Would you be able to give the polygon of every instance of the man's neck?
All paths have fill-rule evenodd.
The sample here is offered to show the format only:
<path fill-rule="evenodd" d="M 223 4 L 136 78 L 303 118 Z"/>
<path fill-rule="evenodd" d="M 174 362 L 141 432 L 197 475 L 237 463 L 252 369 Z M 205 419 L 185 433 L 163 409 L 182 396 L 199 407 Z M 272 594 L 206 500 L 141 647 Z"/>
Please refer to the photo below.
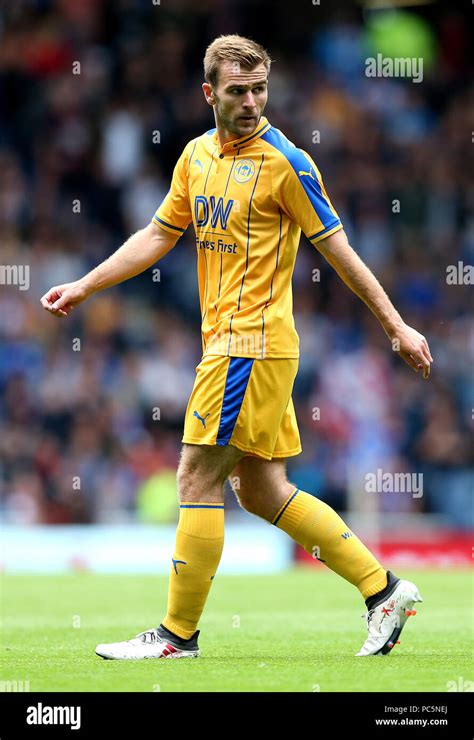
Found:
<path fill-rule="evenodd" d="M 216 120 L 216 129 L 219 142 L 221 148 L 225 144 L 238 139 L 242 138 L 246 134 L 237 134 L 227 129 L 221 124 Z M 261 120 L 261 115 L 255 127 L 250 131 L 246 133 L 250 137 L 260 124 Z"/>
<path fill-rule="evenodd" d="M 223 127 L 218 124 L 216 126 L 218 138 L 221 148 L 225 144 L 238 139 L 241 138 L 240 136 Z"/>

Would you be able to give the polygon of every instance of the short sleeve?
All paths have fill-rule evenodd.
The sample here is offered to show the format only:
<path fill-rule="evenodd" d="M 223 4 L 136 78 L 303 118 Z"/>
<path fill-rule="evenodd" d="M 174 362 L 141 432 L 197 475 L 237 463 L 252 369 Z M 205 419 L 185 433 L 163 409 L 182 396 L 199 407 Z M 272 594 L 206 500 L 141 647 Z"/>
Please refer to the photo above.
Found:
<path fill-rule="evenodd" d="M 164 229 L 173 233 L 182 234 L 186 229 L 192 219 L 188 188 L 188 169 L 189 143 L 183 151 L 176 164 L 173 173 L 170 189 L 154 215 L 152 221 Z"/>
<path fill-rule="evenodd" d="M 285 156 L 280 157 L 272 178 L 273 196 L 286 214 L 300 226 L 303 232 L 313 244 L 337 231 L 343 227 L 338 215 L 331 202 L 324 186 L 321 174 L 313 160 L 306 152 L 293 146 L 285 152 Z"/>

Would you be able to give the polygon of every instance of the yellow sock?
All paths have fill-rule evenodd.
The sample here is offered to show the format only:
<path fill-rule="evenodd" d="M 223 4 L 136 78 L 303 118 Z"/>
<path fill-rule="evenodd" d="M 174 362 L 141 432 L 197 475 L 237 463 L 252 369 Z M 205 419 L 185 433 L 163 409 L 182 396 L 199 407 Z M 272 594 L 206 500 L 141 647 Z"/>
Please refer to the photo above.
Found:
<path fill-rule="evenodd" d="M 189 639 L 193 635 L 204 608 L 213 579 L 220 561 L 224 542 L 224 504 L 182 502 L 180 506 L 180 515 L 176 535 L 176 541 L 169 582 L 167 615 L 161 622 L 168 629 L 183 639 Z"/>
<path fill-rule="evenodd" d="M 310 494 L 295 488 L 275 516 L 271 522 L 284 531 L 297 542 L 310 554 L 323 562 L 332 570 L 357 587 L 365 599 L 383 589 L 387 584 L 386 571 L 363 543 L 351 531 L 335 511 L 325 503 Z"/>

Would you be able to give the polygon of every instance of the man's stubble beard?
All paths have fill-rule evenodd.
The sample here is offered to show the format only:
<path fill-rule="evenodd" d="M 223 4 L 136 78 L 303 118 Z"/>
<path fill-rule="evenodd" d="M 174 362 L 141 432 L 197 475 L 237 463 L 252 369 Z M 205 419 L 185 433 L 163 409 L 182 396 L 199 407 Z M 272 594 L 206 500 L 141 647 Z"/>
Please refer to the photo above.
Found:
<path fill-rule="evenodd" d="M 235 127 L 233 121 L 223 117 L 220 115 L 219 106 L 219 101 L 215 95 L 216 99 L 216 114 L 217 122 L 225 129 L 235 135 L 240 136 L 245 135 L 245 130 L 243 133 Z M 263 115 L 263 110 L 257 113 L 257 118 L 255 128 L 258 126 L 262 115 Z"/>

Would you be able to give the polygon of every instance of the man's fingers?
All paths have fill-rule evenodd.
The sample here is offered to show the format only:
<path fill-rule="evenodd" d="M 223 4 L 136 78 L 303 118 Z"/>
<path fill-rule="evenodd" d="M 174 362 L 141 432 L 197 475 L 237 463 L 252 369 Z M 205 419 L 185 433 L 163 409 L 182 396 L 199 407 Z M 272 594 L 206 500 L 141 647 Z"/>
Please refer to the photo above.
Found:
<path fill-rule="evenodd" d="M 406 326 L 404 333 L 400 339 L 398 352 L 404 361 L 416 372 L 422 369 L 424 379 L 429 378 L 431 366 L 433 360 L 426 337 L 410 327 Z"/>
<path fill-rule="evenodd" d="M 428 348 L 423 347 L 423 351 L 424 357 L 427 363 L 431 364 L 433 361 L 433 359 Z"/>
<path fill-rule="evenodd" d="M 423 344 L 421 348 L 418 352 L 412 354 L 404 353 L 400 353 L 408 364 L 412 367 L 417 371 L 421 369 L 423 370 L 423 378 L 426 379 L 430 376 L 430 370 L 431 362 L 429 352 L 425 348 Z M 410 358 L 411 362 L 407 359 Z"/>
<path fill-rule="evenodd" d="M 60 309 L 65 307 L 68 301 L 68 298 L 66 297 L 66 293 L 62 293 L 64 294 L 58 296 L 58 297 L 52 304 L 52 308 L 55 309 Z"/>
<path fill-rule="evenodd" d="M 56 296 L 55 296 L 48 292 L 40 299 L 42 305 L 45 309 L 49 309 L 54 301 L 56 300 Z"/>
<path fill-rule="evenodd" d="M 58 317 L 66 317 L 73 306 L 67 306 L 67 301 L 65 293 L 61 294 L 55 289 L 50 289 L 40 300 L 42 306 L 50 313 Z"/>
<path fill-rule="evenodd" d="M 430 351 L 429 346 L 425 338 L 424 343 L 424 348 L 431 363 L 433 363 L 433 358 Z"/>
<path fill-rule="evenodd" d="M 421 368 L 423 371 L 423 378 L 428 379 L 430 372 L 430 364 L 429 359 L 419 355 L 415 357 L 408 353 L 400 351 L 399 354 L 410 367 L 417 373 Z"/>
<path fill-rule="evenodd" d="M 44 294 L 40 300 L 43 307 L 47 309 L 51 308 L 53 304 L 54 304 L 61 298 L 61 294 L 57 290 L 56 288 L 52 288 L 48 292 Z"/>
<path fill-rule="evenodd" d="M 399 354 L 409 366 L 416 371 L 417 373 L 419 368 L 417 363 L 410 354 L 400 350 Z"/>
<path fill-rule="evenodd" d="M 423 368 L 423 378 L 425 379 L 429 378 L 432 359 L 427 345 L 423 344 L 421 351 L 419 355 L 418 360 L 419 365 Z"/>
<path fill-rule="evenodd" d="M 430 364 L 428 363 L 422 364 L 424 363 L 421 363 L 418 365 L 419 369 L 423 369 L 423 378 L 426 379 L 429 377 L 430 373 Z"/>
<path fill-rule="evenodd" d="M 50 308 L 49 311 L 52 315 L 60 317 L 67 316 L 67 313 L 62 309 L 56 309 Z"/>

